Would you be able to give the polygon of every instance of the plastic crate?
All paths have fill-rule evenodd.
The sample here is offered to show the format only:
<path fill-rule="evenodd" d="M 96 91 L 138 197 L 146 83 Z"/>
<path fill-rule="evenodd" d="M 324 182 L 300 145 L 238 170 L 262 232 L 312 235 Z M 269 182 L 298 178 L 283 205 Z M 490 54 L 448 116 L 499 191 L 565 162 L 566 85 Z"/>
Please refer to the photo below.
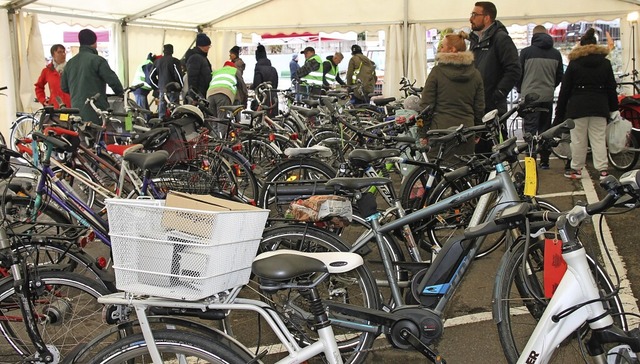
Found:
<path fill-rule="evenodd" d="M 248 283 L 253 260 L 256 254 L 269 211 L 260 209 L 245 211 L 201 211 L 167 207 L 164 201 L 156 200 L 107 199 L 107 204 L 117 289 L 131 293 L 186 300 L 198 300 L 235 287 Z M 199 229 L 196 234 L 189 233 L 190 226 L 207 226 L 207 229 Z"/>

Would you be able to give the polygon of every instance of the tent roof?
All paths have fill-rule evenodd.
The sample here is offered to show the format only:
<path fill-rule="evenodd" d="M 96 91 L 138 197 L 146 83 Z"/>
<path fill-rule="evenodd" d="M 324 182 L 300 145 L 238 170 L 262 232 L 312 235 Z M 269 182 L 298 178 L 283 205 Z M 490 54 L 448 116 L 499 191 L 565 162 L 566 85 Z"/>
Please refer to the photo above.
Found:
<path fill-rule="evenodd" d="M 399 24 L 405 22 L 422 24 L 428 27 L 463 26 L 468 25 L 468 14 L 474 2 L 456 0 L 447 2 L 418 0 L 352 0 L 348 2 L 341 0 L 325 0 L 320 7 L 296 0 L 135 0 L 84 1 L 78 0 L 0 0 L 0 6 L 18 9 L 45 15 L 41 19 L 76 23 L 93 24 L 90 20 L 165 27 L 195 29 L 199 26 L 213 30 L 229 30 L 247 33 L 260 33 L 297 32 L 382 30 L 391 24 Z M 494 0 L 498 9 L 498 19 L 507 24 L 515 24 L 591 20 L 608 20 L 639 9 L 640 0 L 579 0 L 559 1 L 555 0 L 533 1 Z"/>

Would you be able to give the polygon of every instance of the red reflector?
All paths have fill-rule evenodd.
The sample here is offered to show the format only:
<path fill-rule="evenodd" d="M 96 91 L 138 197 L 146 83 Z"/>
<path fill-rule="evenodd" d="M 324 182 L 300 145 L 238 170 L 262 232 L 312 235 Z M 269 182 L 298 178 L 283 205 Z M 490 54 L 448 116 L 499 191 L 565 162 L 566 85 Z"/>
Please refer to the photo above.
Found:
<path fill-rule="evenodd" d="M 236 144 L 232 146 L 232 150 L 236 152 L 242 151 L 242 145 L 240 144 Z"/>
<path fill-rule="evenodd" d="M 96 260 L 96 264 L 100 269 L 104 269 L 107 265 L 107 260 L 103 257 L 98 257 Z"/>
<path fill-rule="evenodd" d="M 293 140 L 298 140 L 298 133 L 293 133 L 290 135 L 290 139 Z"/>
<path fill-rule="evenodd" d="M 269 140 L 270 142 L 274 142 L 276 139 L 276 138 L 275 134 L 271 133 L 269 135 Z"/>

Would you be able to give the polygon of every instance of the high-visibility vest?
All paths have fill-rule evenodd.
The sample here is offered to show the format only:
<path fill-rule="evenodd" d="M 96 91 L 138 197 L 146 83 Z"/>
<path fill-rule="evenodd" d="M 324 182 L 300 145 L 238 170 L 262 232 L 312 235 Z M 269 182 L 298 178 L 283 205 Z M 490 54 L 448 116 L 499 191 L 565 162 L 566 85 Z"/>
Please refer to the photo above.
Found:
<path fill-rule="evenodd" d="M 324 62 L 327 62 L 331 65 L 331 69 L 329 70 L 325 76 L 326 81 L 330 84 L 335 84 L 336 82 L 336 78 L 339 72 L 338 68 L 332 61 L 328 60 Z"/>
<path fill-rule="evenodd" d="M 144 66 L 145 66 L 152 63 L 151 61 L 147 59 L 142 65 L 138 67 L 134 76 L 134 84 L 144 83 L 142 84 L 144 85 L 140 88 L 147 90 L 151 90 L 152 88 L 146 81 L 146 77 L 144 72 L 143 70 Z"/>
<path fill-rule="evenodd" d="M 236 95 L 237 91 L 237 80 L 236 76 L 237 68 L 229 66 L 225 66 L 213 72 L 212 73 L 212 79 L 209 85 L 209 89 L 216 88 L 226 88 L 232 91 L 233 95 Z"/>
<path fill-rule="evenodd" d="M 301 79 L 309 85 L 314 85 L 323 86 L 323 67 L 322 65 L 323 61 L 320 56 L 316 54 L 308 59 L 307 59 L 305 63 L 310 61 L 311 59 L 315 59 L 319 65 L 318 69 L 311 72 L 307 75 Z"/>

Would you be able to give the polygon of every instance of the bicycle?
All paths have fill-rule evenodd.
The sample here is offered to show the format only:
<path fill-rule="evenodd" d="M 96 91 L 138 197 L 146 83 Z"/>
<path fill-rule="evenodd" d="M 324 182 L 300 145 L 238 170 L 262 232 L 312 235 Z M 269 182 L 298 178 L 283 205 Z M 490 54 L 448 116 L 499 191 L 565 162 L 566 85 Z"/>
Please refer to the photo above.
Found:
<path fill-rule="evenodd" d="M 57 225 L 37 224 L 21 221 L 10 221 L 6 212 L 14 201 L 7 199 L 6 189 L 2 196 L 2 227 L 0 227 L 0 261 L 4 272 L 11 272 L 0 283 L 0 331 L 21 362 L 36 363 L 59 363 L 62 358 L 66 358 L 77 344 L 77 334 L 90 335 L 105 328 L 99 322 L 102 315 L 102 305 L 97 303 L 96 298 L 109 292 L 101 284 L 79 273 L 68 271 L 67 262 L 59 261 L 54 264 L 40 264 L 39 254 L 46 255 L 49 249 L 47 244 L 56 239 L 62 244 L 70 239 L 62 234 L 56 237 L 41 233 Z M 9 156 L 16 156 L 3 146 L 0 146 L 1 161 L 0 174 L 3 178 L 11 178 L 15 173 L 11 170 Z"/>
<path fill-rule="evenodd" d="M 553 358 L 584 362 L 591 360 L 598 363 L 613 362 L 637 363 L 640 350 L 640 329 L 628 329 L 621 300 L 617 295 L 618 287 L 611 282 L 608 275 L 595 259 L 588 255 L 583 244 L 576 236 L 580 224 L 591 216 L 601 213 L 615 206 L 628 210 L 640 206 L 640 171 L 636 170 L 622 174 L 619 181 L 610 175 L 599 184 L 608 192 L 602 200 L 588 205 L 576 205 L 573 209 L 560 213 L 550 213 L 528 212 L 527 207 L 517 206 L 505 218 L 511 224 L 520 226 L 526 234 L 501 261 L 494 289 L 494 313 L 503 350 L 509 363 L 547 363 Z M 544 276 L 552 282 L 542 282 L 542 270 L 546 268 L 547 260 L 556 259 L 561 254 L 567 267 L 566 271 L 555 279 Z M 559 231 L 551 237 L 551 243 L 545 243 L 542 233 L 555 226 Z M 549 244 L 557 246 L 556 256 L 544 252 Z"/>

